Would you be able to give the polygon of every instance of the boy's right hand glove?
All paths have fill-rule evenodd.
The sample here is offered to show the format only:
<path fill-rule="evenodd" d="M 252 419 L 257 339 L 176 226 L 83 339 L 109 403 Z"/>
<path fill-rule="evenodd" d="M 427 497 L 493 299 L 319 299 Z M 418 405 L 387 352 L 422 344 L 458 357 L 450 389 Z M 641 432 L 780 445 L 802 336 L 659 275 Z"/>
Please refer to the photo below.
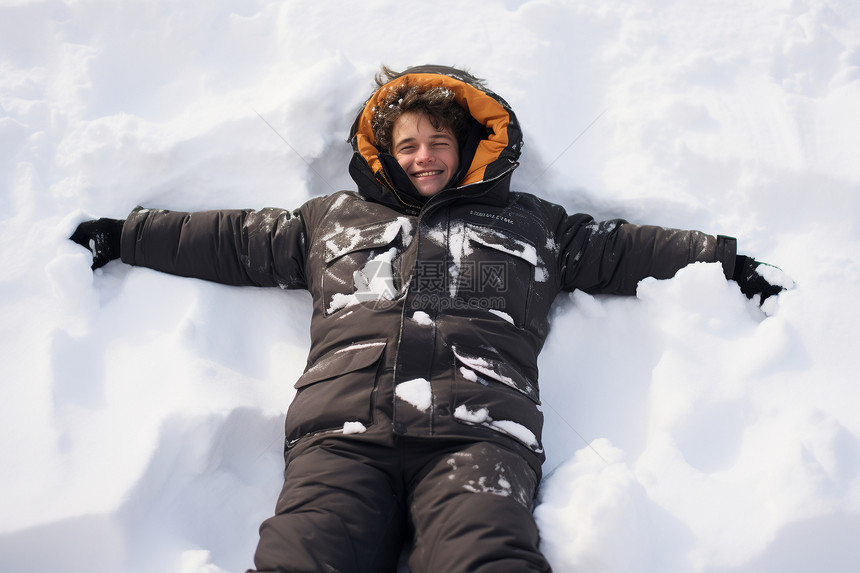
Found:
<path fill-rule="evenodd" d="M 90 250 L 93 255 L 93 262 L 91 266 L 93 270 L 103 266 L 110 261 L 120 257 L 120 242 L 124 220 L 102 218 L 98 219 L 82 222 L 71 236 L 71 240 Z"/>
<path fill-rule="evenodd" d="M 737 255 L 732 280 L 737 282 L 742 292 L 751 300 L 758 293 L 760 297 L 759 305 L 763 303 L 768 297 L 777 295 L 783 291 L 793 287 L 794 283 L 787 274 L 777 267 L 757 261 L 744 255 Z"/>

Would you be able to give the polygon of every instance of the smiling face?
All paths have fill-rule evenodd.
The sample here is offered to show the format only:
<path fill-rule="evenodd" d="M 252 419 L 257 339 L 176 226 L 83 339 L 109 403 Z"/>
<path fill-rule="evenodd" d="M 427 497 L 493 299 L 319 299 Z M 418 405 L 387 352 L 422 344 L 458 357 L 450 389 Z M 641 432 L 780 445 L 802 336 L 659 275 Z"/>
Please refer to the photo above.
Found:
<path fill-rule="evenodd" d="M 425 197 L 433 196 L 447 186 L 459 167 L 459 149 L 457 139 L 448 127 L 435 128 L 426 115 L 415 112 L 405 112 L 395 122 L 392 129 L 392 154 L 405 171 L 420 194 Z"/>

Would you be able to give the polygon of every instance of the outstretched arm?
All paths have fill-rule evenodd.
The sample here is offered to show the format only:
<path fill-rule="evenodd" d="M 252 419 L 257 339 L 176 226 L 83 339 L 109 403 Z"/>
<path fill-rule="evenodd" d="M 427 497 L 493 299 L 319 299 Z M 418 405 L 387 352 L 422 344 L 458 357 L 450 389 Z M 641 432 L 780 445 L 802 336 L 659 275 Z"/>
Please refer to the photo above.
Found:
<path fill-rule="evenodd" d="M 596 222 L 588 216 L 569 217 L 570 225 L 563 236 L 567 238 L 562 268 L 563 288 L 572 289 L 577 288 L 592 293 L 634 295 L 639 281 L 647 277 L 664 279 L 673 277 L 678 270 L 694 262 L 720 262 L 727 280 L 735 280 L 748 299 L 760 294 L 760 302 L 788 288 L 793 283 L 778 269 L 736 253 L 736 240 L 731 237 L 710 235 L 700 232 L 630 224 L 622 220 Z"/>
<path fill-rule="evenodd" d="M 127 220 L 99 219 L 82 223 L 70 238 L 90 250 L 94 257 L 92 268 L 95 269 L 120 256 L 125 263 L 146 267 L 176 275 L 197 278 L 232 285 L 279 286 L 283 288 L 304 288 L 304 266 L 306 254 L 305 226 L 299 209 L 292 212 L 282 209 L 206 211 L 190 213 L 138 208 L 131 212 Z"/>
<path fill-rule="evenodd" d="M 701 232 L 631 224 L 621 219 L 598 222 L 588 216 L 573 215 L 562 237 L 562 287 L 569 290 L 579 289 L 592 294 L 609 294 L 634 295 L 640 280 L 649 277 L 664 279 L 671 278 L 682 268 L 694 262 L 720 262 L 727 279 L 732 276 L 736 254 L 736 240 L 730 237 L 709 235 Z"/>

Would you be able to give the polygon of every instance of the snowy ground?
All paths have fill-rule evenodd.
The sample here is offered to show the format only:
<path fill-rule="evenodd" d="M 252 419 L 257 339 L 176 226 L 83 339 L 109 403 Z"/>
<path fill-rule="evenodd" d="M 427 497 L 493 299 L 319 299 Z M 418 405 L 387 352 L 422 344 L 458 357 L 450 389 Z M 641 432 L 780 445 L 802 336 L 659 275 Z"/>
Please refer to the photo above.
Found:
<path fill-rule="evenodd" d="M 378 65 L 451 64 L 469 67 L 514 106 L 524 127 L 527 148 L 514 186 L 599 216 L 735 235 L 743 252 L 782 266 L 798 284 L 762 313 L 711 265 L 694 265 L 669 281 L 645 281 L 634 299 L 574 295 L 560 299 L 541 366 L 549 457 L 537 515 L 547 555 L 560 573 L 791 573 L 856 571 L 860 557 L 860 397 L 856 343 L 860 338 L 860 4 L 851 0 L 745 1 L 489 0 L 412 3 L 372 0 L 352 4 L 330 0 L 180 2 L 131 0 L 4 1 L 0 2 L 0 481 L 0 571 L 237 573 L 250 566 L 259 522 L 270 513 L 280 485 L 282 419 L 305 359 L 310 303 L 306 293 L 222 287 L 113 263 L 93 275 L 86 252 L 64 238 L 87 216 L 124 217 L 136 204 L 178 209 L 296 206 L 310 196 L 352 186 L 347 174 L 347 129 Z"/>

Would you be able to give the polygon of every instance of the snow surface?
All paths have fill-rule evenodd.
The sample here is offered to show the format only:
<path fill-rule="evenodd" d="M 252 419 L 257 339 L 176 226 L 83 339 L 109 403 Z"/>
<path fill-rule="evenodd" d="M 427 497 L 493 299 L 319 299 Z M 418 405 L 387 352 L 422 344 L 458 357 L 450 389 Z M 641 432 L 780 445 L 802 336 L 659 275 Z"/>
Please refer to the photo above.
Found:
<path fill-rule="evenodd" d="M 860 554 L 860 391 L 856 345 L 860 337 L 860 4 L 851 0 L 676 1 L 556 0 L 412 3 L 375 0 L 354 4 L 330 1 L 15 1 L 0 4 L 0 534 L 0 571 L 239 573 L 251 565 L 259 523 L 273 511 L 281 480 L 283 417 L 306 358 L 310 301 L 306 293 L 220 286 L 113 263 L 93 275 L 88 253 L 66 239 L 79 221 L 92 216 L 123 217 L 136 205 L 174 209 L 293 207 L 318 194 L 354 187 L 347 174 L 349 126 L 381 61 L 395 68 L 434 62 L 468 66 L 513 105 L 523 125 L 526 147 L 512 186 L 593 215 L 734 235 L 743 253 L 782 267 L 797 285 L 759 310 L 711 265 L 694 265 L 668 281 L 644 281 L 636 298 L 562 296 L 540 365 L 548 460 L 537 515 L 546 555 L 561 573 L 791 573 L 856 571 Z"/>

